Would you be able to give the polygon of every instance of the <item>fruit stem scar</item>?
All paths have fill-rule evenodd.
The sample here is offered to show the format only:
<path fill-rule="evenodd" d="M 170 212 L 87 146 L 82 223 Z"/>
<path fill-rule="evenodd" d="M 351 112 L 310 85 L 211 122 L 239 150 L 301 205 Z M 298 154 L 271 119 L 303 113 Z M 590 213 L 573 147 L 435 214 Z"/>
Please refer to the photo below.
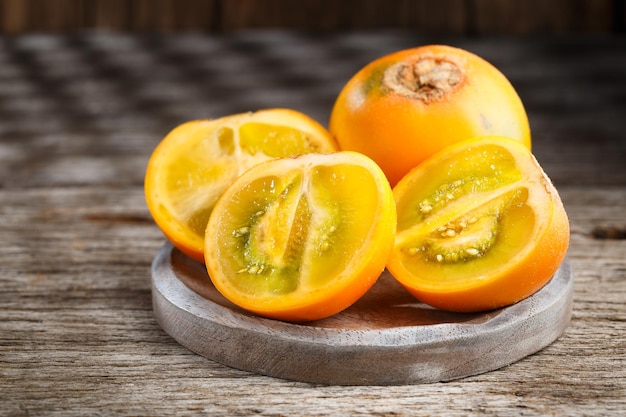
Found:
<path fill-rule="evenodd" d="M 426 105 L 432 102 L 443 101 L 460 85 L 463 78 L 463 74 L 460 68 L 454 63 L 441 58 L 428 57 L 424 57 L 414 61 L 401 61 L 387 68 L 384 74 L 383 83 L 393 91 L 407 97 L 423 101 Z"/>

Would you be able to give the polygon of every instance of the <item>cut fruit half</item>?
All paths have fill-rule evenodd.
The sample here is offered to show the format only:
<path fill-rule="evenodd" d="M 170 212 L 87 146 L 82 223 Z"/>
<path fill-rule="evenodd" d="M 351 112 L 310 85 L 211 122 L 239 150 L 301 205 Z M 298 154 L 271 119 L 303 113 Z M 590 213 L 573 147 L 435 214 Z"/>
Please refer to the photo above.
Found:
<path fill-rule="evenodd" d="M 273 160 L 255 166 L 243 174 L 224 193 L 213 210 L 206 231 L 205 259 L 209 275 L 219 292 L 238 306 L 260 315 L 290 321 L 306 321 L 324 318 L 343 310 L 360 298 L 375 282 L 383 270 L 392 246 L 396 223 L 395 207 L 391 189 L 382 171 L 371 159 L 354 152 L 340 152 L 328 155 L 312 154 Z"/>
<path fill-rule="evenodd" d="M 145 178 L 145 194 L 148 207 L 156 223 L 170 241 L 184 253 L 196 260 L 203 262 L 204 234 L 209 216 L 217 200 L 227 187 L 248 168 L 269 159 L 307 153 L 331 153 L 337 150 L 336 144 L 328 132 L 314 120 L 299 112 L 287 109 L 269 109 L 256 112 L 228 116 L 212 120 L 199 120 L 188 122 L 177 127 L 167 135 L 154 151 L 149 161 Z"/>
<path fill-rule="evenodd" d="M 442 309 L 456 311 L 483 311 L 512 304 L 531 295 L 542 287 L 555 273 L 565 256 L 569 242 L 569 222 L 558 193 L 529 150 L 517 142 L 503 137 L 490 137 L 458 143 L 439 152 L 405 176 L 394 189 L 398 218 L 398 231 L 387 267 L 393 276 L 411 293 L 423 302 Z"/>

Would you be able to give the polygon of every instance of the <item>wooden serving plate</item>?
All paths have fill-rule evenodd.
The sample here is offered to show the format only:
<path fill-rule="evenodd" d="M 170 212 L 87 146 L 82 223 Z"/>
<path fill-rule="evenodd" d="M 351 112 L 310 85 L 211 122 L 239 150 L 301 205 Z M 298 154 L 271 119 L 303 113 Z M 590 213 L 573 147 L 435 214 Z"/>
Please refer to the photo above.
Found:
<path fill-rule="evenodd" d="M 547 285 L 532 296 L 512 306 L 488 312 L 472 314 L 450 313 L 434 309 L 415 300 L 386 272 L 366 295 L 351 307 L 330 318 L 304 324 L 295 324 L 258 317 L 239 308 L 222 297 L 213 286 L 203 265 L 188 258 L 168 243 L 157 254 L 152 265 L 153 312 L 162 328 L 183 346 L 207 358 L 235 368 L 260 374 L 304 382 L 343 385 L 397 385 L 447 381 L 496 369 L 512 363 L 534 353 L 553 342 L 563 333 L 571 318 L 573 278 L 569 264 L 565 261 Z"/>

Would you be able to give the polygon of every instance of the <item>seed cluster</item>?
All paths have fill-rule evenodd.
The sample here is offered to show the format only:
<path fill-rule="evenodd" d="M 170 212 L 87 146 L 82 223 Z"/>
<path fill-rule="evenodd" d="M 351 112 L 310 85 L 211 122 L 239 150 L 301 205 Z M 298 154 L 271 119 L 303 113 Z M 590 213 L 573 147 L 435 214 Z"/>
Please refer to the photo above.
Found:
<path fill-rule="evenodd" d="M 248 234 L 249 232 L 249 227 L 248 227 L 245 226 L 235 230 L 232 232 L 232 236 L 237 237 L 242 237 Z"/>
<path fill-rule="evenodd" d="M 327 228 L 320 239 L 318 246 L 318 251 L 321 253 L 326 252 L 331 247 L 333 234 L 336 232 L 337 228 L 335 225 L 332 225 Z"/>
<path fill-rule="evenodd" d="M 478 217 L 473 216 L 468 219 L 462 218 L 457 221 L 453 221 L 441 226 L 436 229 L 437 233 L 442 237 L 453 237 L 462 232 L 469 226 L 474 224 L 478 221 Z"/>
<path fill-rule="evenodd" d="M 462 180 L 457 180 L 450 183 L 442 184 L 433 195 L 425 199 L 419 203 L 418 208 L 421 215 L 428 215 L 435 209 L 457 198 L 460 193 L 462 186 L 467 182 Z"/>
<path fill-rule="evenodd" d="M 266 265 L 258 263 L 252 263 L 246 267 L 238 270 L 237 273 L 240 273 L 257 274 L 257 275 L 263 273 L 266 268 Z M 232 231 L 232 236 L 236 238 L 244 237 L 250 233 L 250 229 L 247 225 L 239 228 Z"/>
<path fill-rule="evenodd" d="M 414 256 L 423 251 L 426 259 L 442 263 L 450 263 L 479 258 L 485 255 L 492 245 L 496 237 L 497 223 L 497 215 L 488 214 L 480 218 L 473 216 L 456 220 L 439 227 L 433 232 L 434 236 L 426 240 L 422 246 L 411 247 L 407 251 L 408 256 Z"/>
<path fill-rule="evenodd" d="M 253 264 L 246 267 L 248 268 L 243 268 L 237 271 L 237 273 L 242 273 L 246 272 L 249 274 L 254 275 L 258 275 L 262 273 L 263 273 L 266 268 L 267 267 L 263 264 Z"/>

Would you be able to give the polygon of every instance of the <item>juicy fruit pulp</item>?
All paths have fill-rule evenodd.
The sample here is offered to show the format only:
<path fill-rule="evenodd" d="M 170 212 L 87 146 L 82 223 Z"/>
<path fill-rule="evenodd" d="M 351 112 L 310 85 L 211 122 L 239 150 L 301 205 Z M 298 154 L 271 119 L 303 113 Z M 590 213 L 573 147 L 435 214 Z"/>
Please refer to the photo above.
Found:
<path fill-rule="evenodd" d="M 256 166 L 242 175 L 220 198 L 210 218 L 206 232 L 205 258 L 209 274 L 217 289 L 228 299 L 243 308 L 265 316 L 293 321 L 303 321 L 323 318 L 339 312 L 360 298 L 374 283 L 384 268 L 393 241 L 396 219 L 392 192 L 380 168 L 366 156 L 350 152 L 340 152 L 329 155 L 307 155 L 270 161 Z"/>
<path fill-rule="evenodd" d="M 336 100 L 331 115 L 329 128 L 342 150 L 358 151 L 369 156 L 379 164 L 393 186 L 413 168 L 435 153 L 459 141 L 490 135 L 507 136 L 530 147 L 531 141 L 527 115 L 517 92 L 503 74 L 485 60 L 465 50 L 442 45 L 428 45 L 392 53 L 373 61 L 355 74 L 343 88 Z"/>
<path fill-rule="evenodd" d="M 564 258 L 569 240 L 569 228 L 566 214 L 558 194 L 528 149 L 518 143 L 506 138 L 485 138 L 460 143 L 440 152 L 409 173 L 394 189 L 398 215 L 398 230 L 393 251 L 387 266 L 394 277 L 419 299 L 441 309 L 460 311 L 481 311 L 512 304 L 534 293 L 550 279 Z"/>
<path fill-rule="evenodd" d="M 204 234 L 210 214 L 217 200 L 227 187 L 243 172 L 254 165 L 273 158 L 313 152 L 328 153 L 336 151 L 336 144 L 327 131 L 314 121 L 301 113 L 285 109 L 270 109 L 257 112 L 228 116 L 219 119 L 192 121 L 179 126 L 167 135 L 155 150 L 149 162 L 145 180 L 146 199 L 151 213 L 157 224 L 172 243 L 189 256 L 203 262 Z"/>

